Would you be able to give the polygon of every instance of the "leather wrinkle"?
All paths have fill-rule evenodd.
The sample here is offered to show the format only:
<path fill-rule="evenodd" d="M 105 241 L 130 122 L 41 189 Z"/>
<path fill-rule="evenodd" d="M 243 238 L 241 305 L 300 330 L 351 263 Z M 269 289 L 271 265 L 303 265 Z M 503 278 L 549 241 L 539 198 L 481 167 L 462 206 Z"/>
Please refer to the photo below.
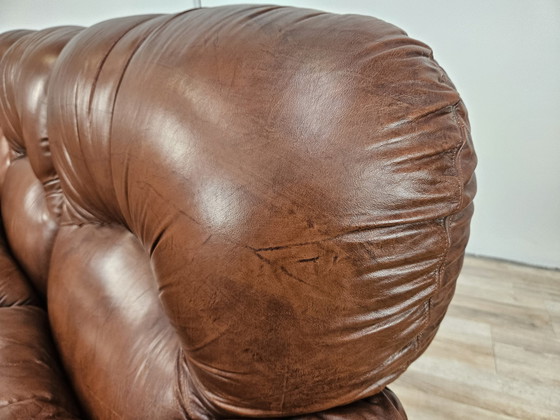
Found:
<path fill-rule="evenodd" d="M 8 84 L 7 79 L 8 75 L 4 69 L 5 68 L 2 64 L 2 60 L 0 60 L 0 70 L 2 70 L 2 88 L 0 92 L 8 92 L 7 88 Z M 9 110 L 5 110 L 6 102 L 3 98 L 0 98 L 0 103 L 1 107 L 0 111 L 6 115 L 13 114 L 13 111 L 8 114 Z M 6 122 L 9 126 L 11 132 L 17 135 L 18 131 L 9 117 Z M 23 42 L 26 36 L 32 35 L 28 34 L 21 39 L 15 42 L 7 51 L 4 55 L 10 54 L 10 50 L 15 49 L 19 42 Z M 25 148 L 22 150 L 21 146 L 16 149 L 13 145 L 14 140 L 10 141 L 8 138 L 8 142 L 14 151 L 25 154 Z M 8 107 L 12 109 L 12 104 L 7 103 Z"/>

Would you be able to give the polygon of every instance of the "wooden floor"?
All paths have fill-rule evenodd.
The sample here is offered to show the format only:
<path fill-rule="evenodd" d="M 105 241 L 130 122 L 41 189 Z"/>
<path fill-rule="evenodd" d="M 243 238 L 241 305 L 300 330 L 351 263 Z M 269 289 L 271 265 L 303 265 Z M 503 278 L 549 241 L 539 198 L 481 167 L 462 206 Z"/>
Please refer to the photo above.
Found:
<path fill-rule="evenodd" d="M 410 420 L 440 420 L 467 419 L 486 420 L 525 419 L 529 420 L 548 419 L 560 420 L 560 272 L 533 268 L 487 259 L 468 257 L 465 262 L 454 299 L 435 339 L 426 352 L 390 387 L 401 399 Z"/>

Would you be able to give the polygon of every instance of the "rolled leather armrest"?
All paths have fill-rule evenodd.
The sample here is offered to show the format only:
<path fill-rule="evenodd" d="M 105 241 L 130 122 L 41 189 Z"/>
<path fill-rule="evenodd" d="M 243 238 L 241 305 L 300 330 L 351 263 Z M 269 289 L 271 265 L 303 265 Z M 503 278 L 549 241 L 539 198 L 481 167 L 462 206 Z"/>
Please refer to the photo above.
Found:
<path fill-rule="evenodd" d="M 51 331 L 72 388 L 87 416 L 98 419 L 182 419 L 203 420 L 254 418 L 405 420 L 406 416 L 396 398 L 387 388 L 430 344 L 451 300 L 467 244 L 476 188 L 476 161 L 465 104 L 428 46 L 391 24 L 366 16 L 338 15 L 288 7 L 251 5 L 193 9 L 173 15 L 151 15 L 114 19 L 86 28 L 58 27 L 26 35 L 5 52 L 0 63 L 0 125 L 13 155 L 2 190 L 2 216 L 11 251 L 38 292 L 47 298 L 48 312 L 29 306 L 2 307 L 0 346 L 0 395 L 9 395 L 4 404 L 10 418 L 73 416 L 77 412 L 56 360 Z M 15 292 L 8 302 L 25 302 L 25 291 Z"/>

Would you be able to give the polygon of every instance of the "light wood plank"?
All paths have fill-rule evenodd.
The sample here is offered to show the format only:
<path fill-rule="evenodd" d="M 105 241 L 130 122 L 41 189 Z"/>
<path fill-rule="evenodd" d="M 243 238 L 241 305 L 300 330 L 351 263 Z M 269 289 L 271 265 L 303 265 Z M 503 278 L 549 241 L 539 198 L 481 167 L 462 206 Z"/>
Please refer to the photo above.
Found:
<path fill-rule="evenodd" d="M 560 416 L 560 271 L 546 270 L 482 258 L 467 257 L 458 283 L 455 297 L 434 341 L 428 349 L 391 387 L 399 396 L 411 420 L 497 419 L 558 420 Z"/>

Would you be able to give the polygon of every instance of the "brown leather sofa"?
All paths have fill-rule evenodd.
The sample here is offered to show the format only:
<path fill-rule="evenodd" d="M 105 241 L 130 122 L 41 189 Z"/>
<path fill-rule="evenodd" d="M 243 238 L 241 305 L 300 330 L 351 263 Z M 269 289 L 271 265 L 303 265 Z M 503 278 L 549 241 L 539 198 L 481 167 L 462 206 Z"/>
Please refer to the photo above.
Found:
<path fill-rule="evenodd" d="M 390 24 L 369 17 L 331 14 L 288 7 L 239 6 L 192 10 L 175 15 L 138 16 L 110 20 L 88 28 L 60 27 L 37 31 L 15 31 L 0 35 L 1 208 L 5 235 L 0 256 L 0 419 L 55 418 L 136 419 L 228 419 L 250 417 L 313 419 L 406 419 L 396 395 L 386 388 L 428 347 L 445 313 L 461 267 L 473 208 L 475 159 L 465 107 L 455 89 L 426 46 Z"/>

